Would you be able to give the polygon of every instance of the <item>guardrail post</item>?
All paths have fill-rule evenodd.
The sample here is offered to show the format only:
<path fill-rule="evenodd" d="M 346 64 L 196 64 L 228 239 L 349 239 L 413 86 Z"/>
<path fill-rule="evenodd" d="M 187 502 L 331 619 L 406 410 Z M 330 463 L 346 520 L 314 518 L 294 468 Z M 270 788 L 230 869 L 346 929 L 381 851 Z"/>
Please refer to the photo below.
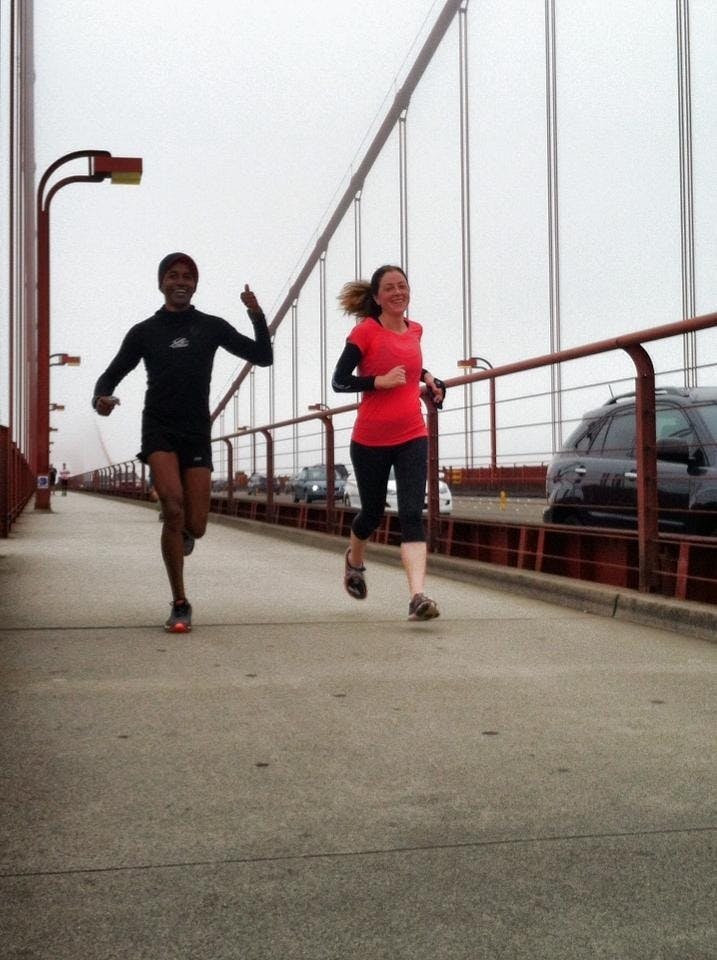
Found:
<path fill-rule="evenodd" d="M 336 511 L 335 507 L 336 495 L 335 453 L 334 444 L 334 429 L 331 414 L 323 414 L 319 417 L 323 424 L 325 432 L 326 456 L 326 487 L 327 491 L 326 504 L 326 532 L 332 534 L 336 531 Z"/>
<path fill-rule="evenodd" d="M 267 500 L 267 521 L 273 520 L 274 514 L 274 439 L 273 434 L 269 429 L 262 428 L 260 431 L 266 439 L 266 454 Z"/>
<path fill-rule="evenodd" d="M 497 471 L 497 421 L 496 388 L 495 377 L 491 376 L 489 383 L 489 398 L 490 420 L 490 463 L 492 470 Z"/>
<path fill-rule="evenodd" d="M 233 501 L 234 485 L 233 449 L 232 441 L 228 438 L 223 438 L 227 448 L 227 498 L 229 501 Z"/>
<path fill-rule="evenodd" d="M 428 437 L 428 457 L 427 470 L 428 492 L 427 539 L 429 551 L 435 552 L 438 548 L 440 518 L 439 509 L 438 473 L 439 465 L 438 422 L 438 410 L 425 392 L 423 397 L 426 408 Z"/>
<path fill-rule="evenodd" d="M 10 502 L 13 498 L 10 491 L 11 481 L 11 474 L 15 472 L 10 470 L 10 438 L 9 429 L 0 426 L 0 537 L 4 538 L 8 537 L 10 522 Z"/>
<path fill-rule="evenodd" d="M 641 592 L 650 592 L 656 589 L 658 537 L 658 509 L 655 399 L 655 378 L 654 369 L 650 356 L 640 344 L 623 347 L 636 365 L 636 430 L 638 549 L 639 556 L 638 587 Z"/>

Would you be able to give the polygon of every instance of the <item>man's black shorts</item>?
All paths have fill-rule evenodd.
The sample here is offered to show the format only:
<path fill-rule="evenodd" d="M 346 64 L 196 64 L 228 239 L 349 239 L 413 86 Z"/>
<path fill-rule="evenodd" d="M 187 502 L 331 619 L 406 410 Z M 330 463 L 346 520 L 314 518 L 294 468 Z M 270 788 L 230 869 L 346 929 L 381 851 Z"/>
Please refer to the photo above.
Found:
<path fill-rule="evenodd" d="M 213 470 L 211 447 L 209 442 L 192 440 L 169 433 L 153 434 L 143 437 L 142 449 L 137 455 L 139 460 L 144 463 L 148 462 L 148 458 L 152 453 L 160 451 L 173 452 L 177 454 L 181 468 L 203 467 Z"/>

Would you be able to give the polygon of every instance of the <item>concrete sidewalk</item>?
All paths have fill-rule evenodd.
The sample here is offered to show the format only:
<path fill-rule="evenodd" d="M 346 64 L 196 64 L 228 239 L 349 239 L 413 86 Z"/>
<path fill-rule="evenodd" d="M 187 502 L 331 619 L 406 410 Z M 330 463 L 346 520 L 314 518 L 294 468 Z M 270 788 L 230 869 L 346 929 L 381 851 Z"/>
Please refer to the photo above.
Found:
<path fill-rule="evenodd" d="M 433 575 L 428 586 L 444 611 L 437 622 L 409 624 L 404 574 L 395 566 L 371 562 L 368 601 L 355 603 L 342 591 L 340 544 L 325 549 L 214 523 L 187 563 L 188 587 L 195 610 L 195 632 L 184 638 L 162 632 L 169 597 L 159 556 L 157 514 L 142 505 L 74 494 L 54 498 L 51 516 L 26 511 L 0 549 L 0 801 L 1 805 L 0 924 L 3 960 L 194 960 L 344 960 L 575 960 L 715 960 L 717 939 L 715 919 L 715 644 Z"/>

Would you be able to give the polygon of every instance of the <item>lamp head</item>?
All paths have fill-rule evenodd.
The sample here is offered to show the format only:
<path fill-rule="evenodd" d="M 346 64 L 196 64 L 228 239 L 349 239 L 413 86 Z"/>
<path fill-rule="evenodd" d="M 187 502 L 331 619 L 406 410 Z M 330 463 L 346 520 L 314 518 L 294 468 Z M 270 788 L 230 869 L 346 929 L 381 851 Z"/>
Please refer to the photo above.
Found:
<path fill-rule="evenodd" d="M 93 158 L 92 170 L 95 175 L 101 175 L 105 178 L 110 177 L 112 184 L 140 184 L 143 169 L 142 158 L 115 157 L 111 156 L 97 156 Z"/>

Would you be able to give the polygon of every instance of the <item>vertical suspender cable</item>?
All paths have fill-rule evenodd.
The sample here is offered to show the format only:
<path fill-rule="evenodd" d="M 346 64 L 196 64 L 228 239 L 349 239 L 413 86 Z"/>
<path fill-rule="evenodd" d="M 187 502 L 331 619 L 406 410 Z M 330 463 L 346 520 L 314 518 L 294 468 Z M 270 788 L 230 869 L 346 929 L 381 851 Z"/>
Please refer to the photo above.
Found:
<path fill-rule="evenodd" d="M 326 272 L 326 250 L 321 255 L 319 261 L 319 313 L 320 329 L 319 334 L 320 356 L 320 400 L 323 405 L 327 403 L 327 368 L 328 364 L 327 355 L 327 295 Z"/>
<path fill-rule="evenodd" d="M 269 403 L 269 422 L 275 422 L 275 405 L 276 383 L 275 367 L 273 363 L 268 369 L 269 385 L 268 383 L 269 395 L 268 399 Z M 272 352 L 274 349 L 274 344 L 275 336 L 271 336 Z"/>
<path fill-rule="evenodd" d="M 695 317 L 694 217 L 692 135 L 691 100 L 691 77 L 689 11 L 689 0 L 676 0 L 678 71 L 678 105 L 680 152 L 680 198 L 681 232 L 682 298 L 682 310 L 683 318 Z M 683 335 L 683 350 L 684 384 L 688 387 L 697 385 L 697 332 L 693 331 Z"/>
<path fill-rule="evenodd" d="M 222 442 L 219 446 L 219 471 L 222 476 L 226 476 L 226 468 L 227 452 L 226 444 Z M 219 421 L 219 436 L 225 436 L 226 428 L 226 409 L 220 414 Z"/>
<path fill-rule="evenodd" d="M 296 298 L 291 305 L 291 338 L 292 370 L 292 418 L 296 419 L 298 415 L 298 302 Z M 292 427 L 292 458 L 293 464 L 292 473 L 298 472 L 298 459 L 299 455 L 298 444 L 298 424 L 294 423 Z"/>
<path fill-rule="evenodd" d="M 320 322 L 319 340 L 320 344 L 320 401 L 323 406 L 327 405 L 327 368 L 328 364 L 327 353 L 327 327 L 326 250 L 321 255 L 319 261 L 319 294 L 320 302 L 319 306 Z M 321 462 L 325 464 L 325 431 L 321 430 Z"/>
<path fill-rule="evenodd" d="M 249 373 L 249 423 L 250 427 L 254 426 L 256 420 L 255 397 L 255 368 L 252 367 Z M 256 472 L 256 434 L 250 433 L 250 440 L 249 465 L 249 472 L 252 473 Z"/>
<path fill-rule="evenodd" d="M 362 211 L 361 207 L 362 189 L 356 191 L 353 200 L 354 222 L 354 277 L 356 281 L 361 280 L 362 270 Z M 359 392 L 355 396 L 355 402 L 360 402 L 361 396 Z"/>
<path fill-rule="evenodd" d="M 462 289 L 463 357 L 471 357 L 473 353 L 472 344 L 472 303 L 471 258 L 470 197 L 468 77 L 467 18 L 468 0 L 464 0 L 459 9 L 459 82 L 460 104 L 460 162 L 461 184 L 461 265 Z M 471 469 L 474 465 L 473 383 L 464 384 L 464 431 L 465 463 Z"/>
<path fill-rule="evenodd" d="M 250 384 L 250 426 L 253 428 L 256 424 L 256 392 L 255 382 L 256 384 L 255 368 L 251 367 L 249 378 Z M 256 434 L 251 433 L 251 472 L 256 473 Z"/>
<path fill-rule="evenodd" d="M 407 109 L 403 109 L 400 114 L 398 122 L 399 142 L 399 182 L 400 204 L 400 249 L 401 265 L 404 271 L 408 274 L 408 199 L 407 176 L 407 130 L 406 125 Z"/>
<path fill-rule="evenodd" d="M 233 409 L 233 416 L 234 432 L 238 431 L 240 425 L 239 422 L 239 393 L 237 390 L 233 397 L 232 405 Z M 233 443 L 233 468 L 235 475 L 238 471 L 239 467 L 239 443 L 236 439 Z"/>
<path fill-rule="evenodd" d="M 354 274 L 355 280 L 360 280 L 362 271 L 362 245 L 361 202 L 362 190 L 357 190 L 353 199 L 354 223 Z"/>
<path fill-rule="evenodd" d="M 559 256 L 559 213 L 558 180 L 556 69 L 555 14 L 555 0 L 545 0 L 546 97 L 547 169 L 548 235 L 550 353 L 561 350 L 560 283 Z M 560 364 L 550 367 L 551 383 L 551 403 L 552 447 L 553 453 L 562 446 L 562 380 Z"/>

